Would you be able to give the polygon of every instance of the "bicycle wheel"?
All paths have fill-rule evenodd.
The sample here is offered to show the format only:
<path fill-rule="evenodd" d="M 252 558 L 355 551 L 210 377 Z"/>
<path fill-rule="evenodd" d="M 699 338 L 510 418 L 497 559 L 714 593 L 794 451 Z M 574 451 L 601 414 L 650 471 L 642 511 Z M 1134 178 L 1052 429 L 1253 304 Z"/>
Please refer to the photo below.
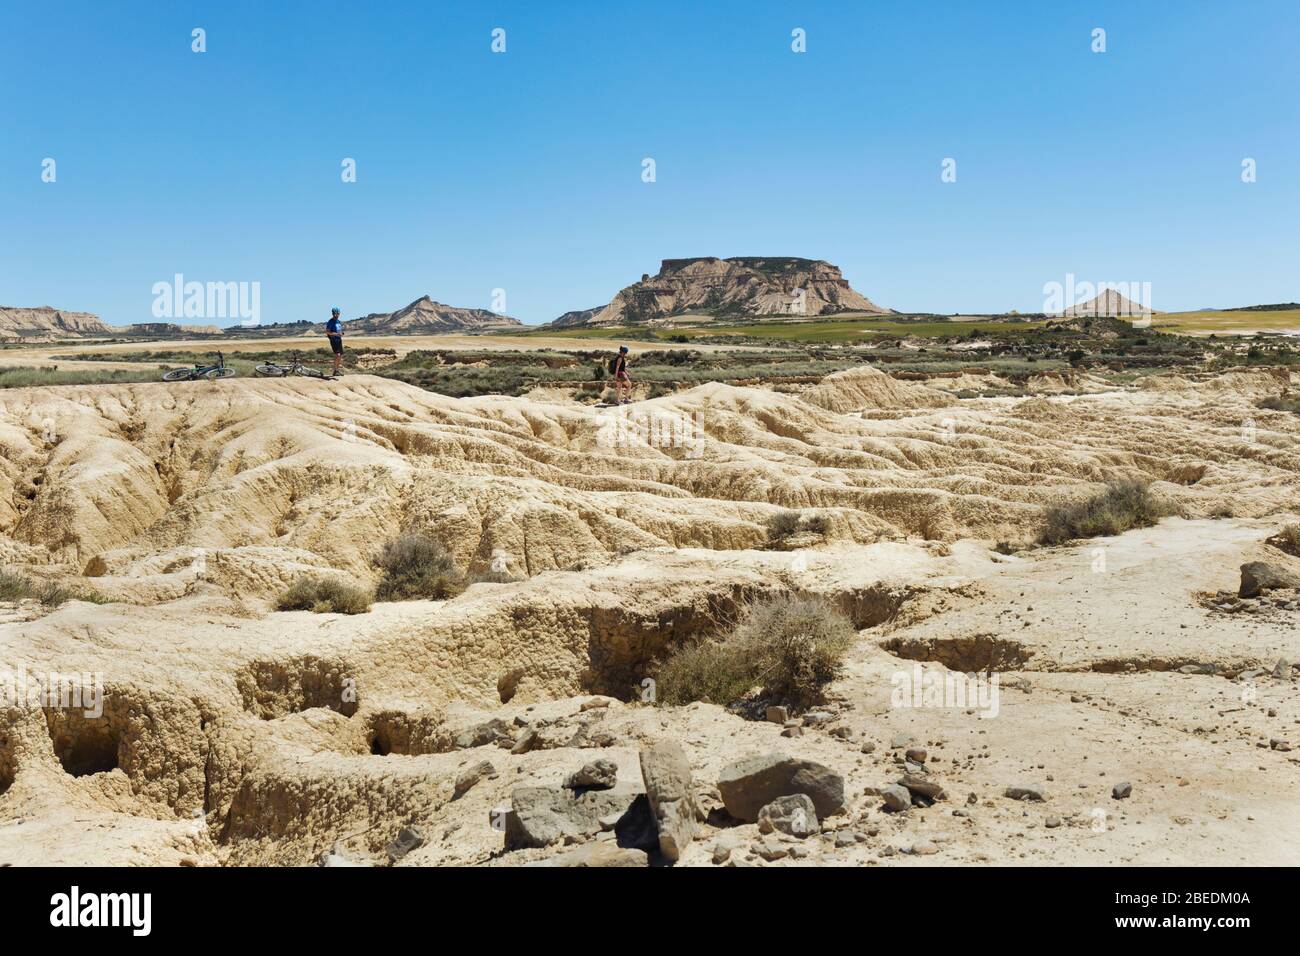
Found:
<path fill-rule="evenodd" d="M 235 369 L 227 367 L 211 369 L 205 373 L 205 378 L 210 381 L 218 379 L 223 379 L 232 377 L 236 374 Z"/>
<path fill-rule="evenodd" d="M 326 376 L 324 373 L 316 369 L 299 365 L 294 368 L 294 374 L 301 376 L 322 379 Z"/>
<path fill-rule="evenodd" d="M 192 379 L 194 375 L 194 369 L 190 368 L 171 369 L 163 375 L 163 382 L 172 382 L 187 381 Z"/>
<path fill-rule="evenodd" d="M 260 376 L 271 377 L 280 377 L 285 375 L 285 369 L 277 365 L 269 363 L 255 366 L 255 373 Z"/>

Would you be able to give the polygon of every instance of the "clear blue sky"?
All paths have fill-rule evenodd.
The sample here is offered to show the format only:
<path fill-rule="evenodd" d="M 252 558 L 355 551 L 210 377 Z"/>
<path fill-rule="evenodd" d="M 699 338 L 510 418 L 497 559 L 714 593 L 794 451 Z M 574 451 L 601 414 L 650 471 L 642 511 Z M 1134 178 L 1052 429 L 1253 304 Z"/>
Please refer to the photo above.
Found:
<path fill-rule="evenodd" d="M 3 3 L 0 32 L 0 303 L 95 311 L 114 324 L 151 320 L 152 285 L 182 272 L 188 280 L 261 282 L 263 321 L 320 320 L 335 303 L 349 316 L 397 308 L 425 293 L 451 305 L 489 307 L 493 288 L 505 288 L 508 312 L 532 324 L 603 302 L 668 256 L 793 255 L 831 260 L 864 295 L 898 310 L 1038 310 L 1044 284 L 1074 272 L 1082 281 L 1151 281 L 1153 307 L 1166 310 L 1300 300 L 1300 5 L 1293 0 L 1230 2 L 581 2 L 474 3 L 96 2 Z M 207 29 L 207 53 L 191 53 L 191 28 Z M 340 182 L 342 158 L 356 158 L 358 182 Z M 939 181 L 943 158 L 957 159 L 957 183 Z M 492 28 L 507 30 L 507 53 L 490 52 Z M 1242 158 L 1257 160 L 1258 182 L 1241 182 Z M 1107 53 L 1091 52 L 1093 27 L 1107 30 Z M 642 158 L 656 159 L 657 183 L 641 182 Z M 793 28 L 807 30 L 807 53 L 790 51 Z M 57 182 L 41 182 L 43 158 L 57 160 Z"/>

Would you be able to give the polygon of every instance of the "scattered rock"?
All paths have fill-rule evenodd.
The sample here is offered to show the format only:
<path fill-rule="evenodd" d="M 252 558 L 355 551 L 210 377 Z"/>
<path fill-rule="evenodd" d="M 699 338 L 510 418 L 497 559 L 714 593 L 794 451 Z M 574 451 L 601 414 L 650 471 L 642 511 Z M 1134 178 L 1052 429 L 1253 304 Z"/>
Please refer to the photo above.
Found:
<path fill-rule="evenodd" d="M 530 752 L 532 750 L 537 748 L 541 741 L 540 735 L 534 728 L 528 728 L 520 735 L 512 747 L 510 751 L 512 755 L 518 755 Z"/>
<path fill-rule="evenodd" d="M 584 701 L 580 706 L 580 711 L 584 712 L 599 709 L 607 708 L 617 702 L 612 698 L 601 696 L 594 696 Z"/>
<path fill-rule="evenodd" d="M 592 842 L 545 860 L 535 861 L 525 864 L 526 867 L 556 867 L 575 868 L 598 867 L 639 867 L 648 865 L 648 854 L 643 850 L 627 847 L 622 847 L 610 842 Z"/>
<path fill-rule="evenodd" d="M 913 844 L 905 852 L 916 855 L 932 855 L 939 852 L 939 846 L 931 840 L 925 839 L 921 839 Z"/>
<path fill-rule="evenodd" d="M 681 746 L 674 741 L 660 741 L 640 751 L 640 763 L 648 801 L 658 832 L 660 853 L 669 860 L 677 861 L 694 837 L 699 811 L 692 788 L 692 779 L 689 760 Z"/>
<path fill-rule="evenodd" d="M 767 861 L 772 861 L 783 858 L 789 855 L 789 847 L 771 837 L 755 840 L 750 849 L 754 854 Z"/>
<path fill-rule="evenodd" d="M 1060 818 L 1054 815 L 1046 817 L 1045 824 L 1046 828 L 1051 829 L 1057 828 L 1061 826 L 1062 822 Z"/>
<path fill-rule="evenodd" d="M 843 812 L 845 808 L 844 781 L 840 775 L 824 765 L 778 753 L 753 755 L 731 763 L 722 770 L 718 784 L 721 798 L 728 813 L 734 818 L 751 822 L 756 821 L 760 810 L 778 797 L 802 792 L 811 798 L 819 820 Z"/>
<path fill-rule="evenodd" d="M 510 726 L 504 719 L 494 718 L 488 721 L 475 725 L 460 732 L 454 739 L 454 746 L 458 749 L 468 749 L 505 740 L 513 740 Z"/>
<path fill-rule="evenodd" d="M 926 763 L 928 757 L 928 753 L 926 749 L 922 747 L 911 747 L 907 749 L 905 756 L 907 760 L 911 761 L 917 764 L 922 764 Z"/>
<path fill-rule="evenodd" d="M 582 788 L 611 789 L 617 784 L 617 765 L 611 761 L 603 758 L 588 763 L 568 776 L 562 785 L 566 788 L 575 790 Z"/>
<path fill-rule="evenodd" d="M 946 799 L 946 792 L 940 784 L 925 777 L 914 773 L 907 773 L 897 782 L 912 794 L 918 795 L 930 801 Z"/>
<path fill-rule="evenodd" d="M 1284 679 L 1289 678 L 1291 669 L 1291 663 L 1285 658 L 1279 658 L 1272 672 L 1272 676 L 1276 679 Z"/>
<path fill-rule="evenodd" d="M 1045 788 L 1039 785 L 1029 784 L 1008 786 L 1004 792 L 1005 797 L 1015 800 L 1042 801 L 1046 799 Z"/>
<path fill-rule="evenodd" d="M 387 855 L 390 862 L 394 863 L 412 851 L 425 844 L 427 838 L 417 826 L 409 825 L 401 828 L 397 835 L 387 848 Z"/>
<path fill-rule="evenodd" d="M 784 725 L 789 718 L 788 708 L 780 705 L 773 705 L 766 708 L 765 715 L 767 721 Z"/>
<path fill-rule="evenodd" d="M 1271 738 L 1269 746 L 1273 750 L 1283 752 L 1288 752 L 1293 748 L 1289 741 L 1277 738 Z"/>
<path fill-rule="evenodd" d="M 1300 588 L 1300 577 L 1280 565 L 1268 562 L 1255 561 L 1241 565 L 1241 580 L 1238 595 L 1244 598 L 1254 597 L 1267 590 Z"/>
<path fill-rule="evenodd" d="M 1131 794 L 1132 790 L 1132 785 L 1128 782 L 1122 782 L 1114 785 L 1112 789 L 1112 797 L 1117 800 L 1128 798 Z"/>
<path fill-rule="evenodd" d="M 891 749 L 899 749 L 907 747 L 913 742 L 914 738 L 911 734 L 900 733 L 894 735 L 891 739 Z"/>
<path fill-rule="evenodd" d="M 483 779 L 493 778 L 497 776 L 496 767 L 488 760 L 481 760 L 460 773 L 455 780 L 453 799 L 457 799 L 470 790 Z"/>
<path fill-rule="evenodd" d="M 800 793 L 780 797 L 760 809 L 758 817 L 758 828 L 761 833 L 781 832 L 802 839 L 818 832 L 818 823 L 815 807 L 812 801 L 807 795 Z"/>
<path fill-rule="evenodd" d="M 905 787 L 897 784 L 887 787 L 882 791 L 881 796 L 887 809 L 894 812 L 900 812 L 908 809 L 911 805 L 911 794 Z"/>

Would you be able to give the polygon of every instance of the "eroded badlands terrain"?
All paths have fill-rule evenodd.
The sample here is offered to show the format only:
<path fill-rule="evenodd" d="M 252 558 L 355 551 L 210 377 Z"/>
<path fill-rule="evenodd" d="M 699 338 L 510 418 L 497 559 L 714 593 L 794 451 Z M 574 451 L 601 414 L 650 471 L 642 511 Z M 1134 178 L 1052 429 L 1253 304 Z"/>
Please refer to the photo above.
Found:
<path fill-rule="evenodd" d="M 797 392 L 707 385 L 620 409 L 585 406 L 559 392 L 454 400 L 378 377 L 16 389 L 0 394 L 0 567 L 97 597 L 48 608 L 32 600 L 0 604 L 0 672 L 28 687 L 54 674 L 102 675 L 103 716 L 0 693 L 0 863 L 381 865 L 664 862 L 641 792 L 677 816 L 677 865 L 931 865 L 940 863 L 1271 864 L 1300 859 L 1300 722 L 1296 591 L 1237 599 L 1241 564 L 1261 559 L 1294 572 L 1300 561 L 1264 541 L 1300 512 L 1300 417 L 1254 404 L 1294 386 L 1285 371 L 1154 377 L 1119 390 L 1086 378 L 1040 377 L 1028 398 L 957 399 L 965 380 L 900 381 L 866 368 Z M 825 706 L 782 722 L 746 718 L 710 703 L 668 708 L 644 699 L 652 662 L 685 640 L 721 627 L 748 598 L 783 592 L 822 594 L 850 615 L 859 637 Z M 409 528 L 442 540 L 464 569 L 508 569 L 514 583 L 477 583 L 450 601 L 381 602 L 359 616 L 272 611 L 274 598 L 302 573 L 335 574 L 370 587 L 379 546 Z M 1145 478 L 1179 513 L 1150 528 L 1059 547 L 1018 547 L 1034 541 L 1046 503 L 1084 496 L 1116 477 Z M 816 832 L 798 837 L 735 818 L 736 788 L 758 795 L 771 783 L 748 757 L 777 753 L 818 764 Z M 898 705 L 898 681 L 948 672 L 999 676 L 997 708 Z M 767 521 L 794 509 L 822 528 L 773 541 Z M 908 773 L 917 799 L 891 811 L 891 786 Z M 565 791 L 563 782 L 586 766 L 599 785 Z"/>

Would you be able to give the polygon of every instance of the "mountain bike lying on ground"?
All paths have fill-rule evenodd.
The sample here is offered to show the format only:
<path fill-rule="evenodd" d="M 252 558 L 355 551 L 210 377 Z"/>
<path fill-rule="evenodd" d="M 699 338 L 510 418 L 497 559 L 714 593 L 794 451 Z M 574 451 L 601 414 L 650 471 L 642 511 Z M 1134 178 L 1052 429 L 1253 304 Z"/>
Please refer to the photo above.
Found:
<path fill-rule="evenodd" d="M 273 362 L 269 362 L 255 366 L 255 373 L 260 376 L 271 377 L 281 377 L 289 375 L 296 375 L 323 379 L 327 377 L 326 372 L 304 365 L 298 358 L 299 353 L 294 352 L 290 363 L 286 365 Z"/>
<path fill-rule="evenodd" d="M 216 352 L 217 363 L 213 365 L 197 365 L 193 367 L 172 369 L 163 374 L 163 381 L 167 382 L 190 381 L 200 379 L 213 380 L 233 377 L 236 373 L 235 369 L 226 366 L 222 352 Z"/>

